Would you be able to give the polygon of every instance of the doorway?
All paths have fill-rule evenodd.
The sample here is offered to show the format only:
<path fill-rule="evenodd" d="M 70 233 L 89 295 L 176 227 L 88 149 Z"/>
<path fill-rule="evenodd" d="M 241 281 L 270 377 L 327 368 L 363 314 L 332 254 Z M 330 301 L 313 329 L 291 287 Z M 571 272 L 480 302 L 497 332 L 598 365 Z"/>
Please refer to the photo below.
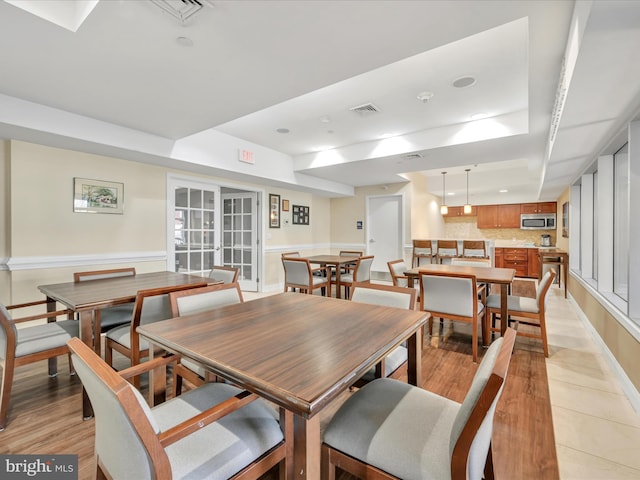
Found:
<path fill-rule="evenodd" d="M 403 195 L 387 195 L 383 196 L 368 196 L 366 213 L 367 223 L 366 234 L 368 255 L 374 255 L 374 260 L 372 266 L 372 272 L 381 272 L 388 273 L 387 261 L 403 258 L 404 205 Z"/>

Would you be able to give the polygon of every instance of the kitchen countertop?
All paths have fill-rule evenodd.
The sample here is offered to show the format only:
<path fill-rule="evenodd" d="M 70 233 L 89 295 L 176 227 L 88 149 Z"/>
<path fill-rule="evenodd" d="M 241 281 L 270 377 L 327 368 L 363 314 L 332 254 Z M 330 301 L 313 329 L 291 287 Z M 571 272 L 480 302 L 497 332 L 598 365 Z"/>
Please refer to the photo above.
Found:
<path fill-rule="evenodd" d="M 557 248 L 554 246 L 547 246 L 543 247 L 537 244 L 528 243 L 524 242 L 515 242 L 507 240 L 496 240 L 494 246 L 496 248 L 531 248 L 546 249 L 550 249 Z"/>

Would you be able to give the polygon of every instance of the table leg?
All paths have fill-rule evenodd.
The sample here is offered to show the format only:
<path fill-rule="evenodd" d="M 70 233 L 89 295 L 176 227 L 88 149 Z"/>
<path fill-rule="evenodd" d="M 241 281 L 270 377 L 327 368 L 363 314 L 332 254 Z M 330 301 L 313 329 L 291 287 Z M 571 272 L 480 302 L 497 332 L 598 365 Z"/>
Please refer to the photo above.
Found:
<path fill-rule="evenodd" d="M 340 299 L 341 297 L 341 271 L 340 264 L 336 264 L 336 298 Z M 330 297 L 330 293 L 329 291 L 329 295 Z"/>
<path fill-rule="evenodd" d="M 320 422 L 319 414 L 307 419 L 295 414 L 294 417 L 294 466 L 292 474 L 289 478 L 302 479 L 320 479 L 321 449 Z"/>
<path fill-rule="evenodd" d="M 422 356 L 424 332 L 424 326 L 421 326 L 418 330 L 411 335 L 407 340 L 408 359 L 407 366 L 408 383 L 415 386 L 421 386 L 422 378 Z"/>
<path fill-rule="evenodd" d="M 57 357 L 53 357 L 48 359 L 48 364 L 49 376 L 55 376 L 57 373 Z M 46 302 L 47 300 L 47 312 L 52 312 L 56 311 L 56 300 L 47 297 Z M 48 323 L 56 321 L 55 316 L 47 319 Z"/>
<path fill-rule="evenodd" d="M 508 284 L 502 282 L 501 287 L 501 314 L 500 321 L 501 327 L 501 335 L 504 337 L 508 323 L 508 305 L 507 301 L 508 291 Z"/>
<path fill-rule="evenodd" d="M 166 367 L 164 364 L 163 366 L 149 370 L 149 405 L 152 406 L 163 403 L 166 399 L 167 382 L 166 381 Z M 162 353 L 157 352 L 153 344 L 149 344 L 150 355 L 149 353 L 150 360 L 154 358 L 156 353 L 162 356 Z"/>
<path fill-rule="evenodd" d="M 93 333 L 92 329 L 93 321 L 93 311 L 89 310 L 85 310 L 80 312 L 79 316 L 80 338 L 83 342 L 93 348 L 94 348 Z M 82 393 L 83 391 L 82 400 L 83 419 L 87 420 L 93 417 L 93 410 L 89 398 L 83 386 Z"/>

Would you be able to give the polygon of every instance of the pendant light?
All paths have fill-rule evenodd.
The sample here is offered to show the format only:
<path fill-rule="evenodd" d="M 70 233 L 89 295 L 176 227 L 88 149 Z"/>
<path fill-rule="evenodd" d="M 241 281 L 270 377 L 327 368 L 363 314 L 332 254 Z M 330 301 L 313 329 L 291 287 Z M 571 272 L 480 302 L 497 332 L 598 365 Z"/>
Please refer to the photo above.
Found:
<path fill-rule="evenodd" d="M 442 204 L 440 208 L 440 212 L 443 216 L 444 215 L 448 214 L 448 208 L 446 204 L 446 199 L 445 180 L 445 176 L 447 172 L 442 172 L 443 177 Z"/>
<path fill-rule="evenodd" d="M 466 203 L 463 208 L 463 213 L 466 214 L 470 214 L 472 211 L 472 207 L 470 203 L 469 202 L 469 173 L 470 169 L 465 169 L 466 175 L 467 186 L 466 195 L 467 193 L 466 199 L 467 199 Z"/>

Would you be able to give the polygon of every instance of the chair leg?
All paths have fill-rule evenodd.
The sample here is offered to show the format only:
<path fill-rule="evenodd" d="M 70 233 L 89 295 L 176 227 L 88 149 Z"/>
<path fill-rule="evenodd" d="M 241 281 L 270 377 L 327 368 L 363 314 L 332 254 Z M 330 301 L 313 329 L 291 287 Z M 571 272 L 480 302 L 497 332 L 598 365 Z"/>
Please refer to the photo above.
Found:
<path fill-rule="evenodd" d="M 182 376 L 177 374 L 175 370 L 175 366 L 174 365 L 173 378 L 174 393 L 173 391 L 174 398 L 175 397 L 179 396 L 182 392 Z"/>
<path fill-rule="evenodd" d="M 472 324 L 472 358 L 474 363 L 478 363 L 478 323 L 477 318 Z"/>
<path fill-rule="evenodd" d="M 4 430 L 7 424 L 10 402 L 10 398 L 14 373 L 14 366 L 12 361 L 11 365 L 7 365 L 6 359 L 1 365 L 2 371 L 2 376 L 0 386 L 0 431 Z"/>
<path fill-rule="evenodd" d="M 548 359 L 549 355 L 547 337 L 546 326 L 546 322 L 544 316 L 541 316 L 539 320 L 540 324 L 541 334 L 544 354 Z"/>
<path fill-rule="evenodd" d="M 71 352 L 68 353 L 69 368 L 69 372 L 70 376 L 72 376 L 76 374 L 74 366 L 72 360 Z"/>
<path fill-rule="evenodd" d="M 321 476 L 322 480 L 335 480 L 336 476 L 336 465 L 331 462 L 329 448 L 323 444 L 321 452 Z"/>
<path fill-rule="evenodd" d="M 491 444 L 490 442 L 484 471 L 484 479 L 487 480 L 494 480 L 494 470 L 493 466 L 492 451 Z"/>

